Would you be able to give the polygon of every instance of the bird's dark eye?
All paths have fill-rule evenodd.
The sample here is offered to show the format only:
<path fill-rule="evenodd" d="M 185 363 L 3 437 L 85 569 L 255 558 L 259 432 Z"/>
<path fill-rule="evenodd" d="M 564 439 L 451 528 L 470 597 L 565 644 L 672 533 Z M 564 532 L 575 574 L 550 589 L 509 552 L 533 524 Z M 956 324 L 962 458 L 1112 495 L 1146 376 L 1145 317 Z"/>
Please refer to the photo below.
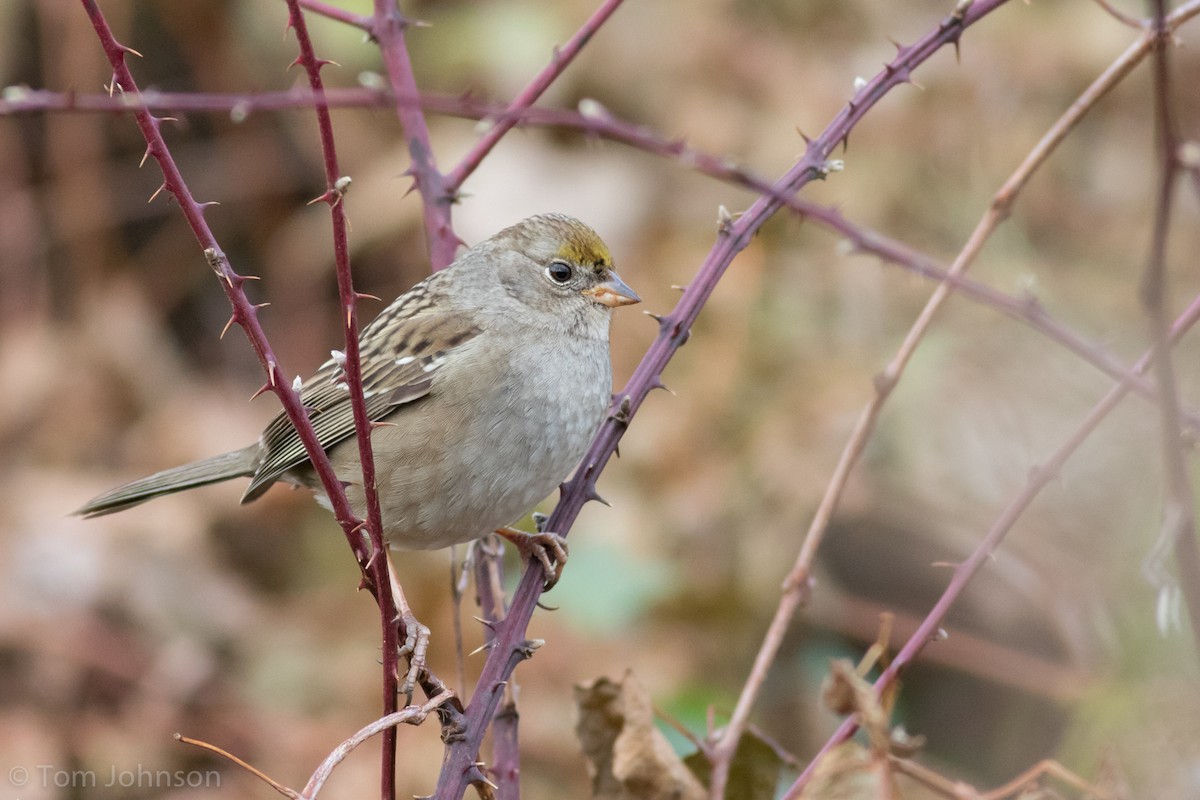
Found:
<path fill-rule="evenodd" d="M 557 261 L 550 264 L 546 269 L 547 276 L 553 281 L 560 284 L 564 284 L 572 278 L 573 274 L 573 270 L 570 265 Z"/>

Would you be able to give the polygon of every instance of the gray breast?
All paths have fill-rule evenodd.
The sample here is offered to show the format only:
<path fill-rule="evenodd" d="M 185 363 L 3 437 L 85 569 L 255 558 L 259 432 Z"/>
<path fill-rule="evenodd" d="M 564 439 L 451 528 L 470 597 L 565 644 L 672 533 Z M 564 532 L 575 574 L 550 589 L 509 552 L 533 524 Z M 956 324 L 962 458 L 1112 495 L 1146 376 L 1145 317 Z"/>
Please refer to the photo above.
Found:
<path fill-rule="evenodd" d="M 555 490 L 577 464 L 603 418 L 611 393 L 611 373 L 607 341 L 548 335 L 518 348 L 506 348 L 481 338 L 439 373 L 430 396 L 393 416 L 394 426 L 377 429 L 372 442 L 386 443 L 394 462 L 385 465 L 377 455 L 386 534 L 395 546 L 408 549 L 431 549 L 471 540 L 498 527 L 512 523 Z"/>

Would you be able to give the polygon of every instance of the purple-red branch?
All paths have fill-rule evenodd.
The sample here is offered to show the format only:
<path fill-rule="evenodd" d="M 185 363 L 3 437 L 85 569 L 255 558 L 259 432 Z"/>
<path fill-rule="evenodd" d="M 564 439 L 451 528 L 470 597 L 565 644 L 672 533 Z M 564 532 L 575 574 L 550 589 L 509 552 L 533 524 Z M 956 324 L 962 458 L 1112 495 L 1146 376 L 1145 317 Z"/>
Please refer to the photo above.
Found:
<path fill-rule="evenodd" d="M 455 198 L 447 191 L 445 180 L 435 161 L 425 117 L 419 103 L 413 101 L 419 94 L 406 43 L 405 30 L 409 22 L 399 11 L 395 0 L 375 0 L 375 9 L 369 32 L 380 48 L 395 97 L 395 109 L 403 130 L 410 156 L 410 172 L 423 203 L 425 224 L 432 267 L 435 271 L 449 265 L 453 260 L 460 242 L 452 227 L 451 210 Z"/>
<path fill-rule="evenodd" d="M 677 350 L 687 341 L 691 326 L 725 270 L 763 224 L 783 205 L 782 197 L 795 193 L 810 181 L 828 175 L 830 153 L 845 138 L 864 113 L 894 87 L 909 81 L 910 71 L 947 43 L 956 43 L 963 30 L 1003 4 L 1008 0 L 978 0 L 940 23 L 936 29 L 911 46 L 900 48 L 896 58 L 869 82 L 808 147 L 803 157 L 776 183 L 770 196 L 761 196 L 736 220 L 721 220 L 717 242 L 671 314 L 660 319 L 660 333 L 617 398 L 574 478 L 564 486 L 563 494 L 548 523 L 546 529 L 565 535 L 584 504 L 595 497 L 595 480 L 610 459 L 630 420 L 652 389 L 661 387 L 661 372 Z M 479 772 L 474 759 L 484 732 L 500 699 L 503 683 L 521 658 L 524 633 L 540 595 L 541 579 L 539 570 L 527 569 L 518 587 L 466 711 L 466 730 L 462 738 L 449 744 L 435 796 L 441 800 L 457 800 Z"/>
<path fill-rule="evenodd" d="M 147 143 L 147 154 L 155 159 L 163 173 L 166 190 L 175 198 L 211 266 L 219 275 L 221 284 L 233 308 L 233 321 L 241 326 L 268 376 L 265 388 L 275 393 L 296 430 L 331 502 L 336 519 L 343 529 L 365 576 L 370 555 L 358 533 L 361 520 L 357 519 L 349 505 L 342 486 L 317 438 L 288 376 L 283 371 L 257 319 L 257 307 L 250 303 L 242 288 L 247 278 L 235 272 L 217 242 L 204 217 L 202 206 L 192 196 L 161 135 L 161 121 L 144 108 L 134 112 L 136 121 Z M 117 42 L 95 0 L 81 0 L 113 69 L 114 90 L 135 96 L 139 90 L 125 62 L 125 55 L 133 51 Z"/>
<path fill-rule="evenodd" d="M 344 369 L 354 420 L 367 510 L 368 532 L 372 547 L 370 568 L 381 619 L 383 676 L 383 716 L 397 712 L 398 679 L 397 675 L 399 636 L 397 625 L 398 615 L 390 587 L 380 504 L 376 484 L 375 464 L 371 439 L 372 421 L 368 416 L 362 386 L 357 309 L 359 294 L 354 290 L 349 254 L 345 199 L 348 184 L 343 184 L 338 162 L 330 113 L 324 98 L 324 88 L 320 70 L 327 62 L 316 57 L 305 19 L 297 0 L 287 0 L 290 26 L 295 31 L 300 52 L 297 61 L 305 70 L 316 101 L 315 108 L 324 159 L 326 191 L 322 198 L 330 205 L 336 272 L 344 326 Z M 387 800 L 395 797 L 395 769 L 397 733 L 393 726 L 382 731 L 381 796 Z"/>
<path fill-rule="evenodd" d="M 347 24 L 369 32 L 372 20 L 370 16 L 357 15 L 319 0 L 297 0 L 299 6 L 312 12 Z"/>
<path fill-rule="evenodd" d="M 452 196 L 457 196 L 465 180 L 469 177 L 505 134 L 521 121 L 524 112 L 532 106 L 567 67 L 598 30 L 621 5 L 624 0 L 606 0 L 563 47 L 555 50 L 550 61 L 511 102 L 507 108 L 493 120 L 489 129 L 446 177 L 446 189 Z"/>

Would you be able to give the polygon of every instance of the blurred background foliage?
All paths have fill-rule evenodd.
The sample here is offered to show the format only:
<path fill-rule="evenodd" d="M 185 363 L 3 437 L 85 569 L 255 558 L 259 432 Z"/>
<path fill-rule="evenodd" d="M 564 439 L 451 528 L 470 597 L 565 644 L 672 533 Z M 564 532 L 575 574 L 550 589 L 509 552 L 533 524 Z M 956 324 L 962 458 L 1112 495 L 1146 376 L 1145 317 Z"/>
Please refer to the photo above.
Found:
<path fill-rule="evenodd" d="M 220 485 L 87 523 L 66 515 L 116 482 L 248 443 L 277 408 L 270 397 L 246 403 L 262 376 L 239 331 L 218 340 L 229 308 L 173 202 L 147 201 L 161 180 L 129 115 L 50 113 L 0 116 L 0 727 L 0 764 L 70 770 L 219 768 L 220 790 L 127 789 L 123 796 L 271 795 L 251 778 L 171 739 L 175 731 L 220 744 L 281 781 L 299 786 L 329 750 L 379 711 L 378 619 L 337 526 L 305 495 L 280 489 L 239 508 L 240 486 Z M 519 672 L 524 797 L 586 797 L 588 778 L 572 732 L 571 685 L 633 669 L 662 710 L 702 734 L 710 705 L 720 720 L 732 707 L 810 518 L 860 407 L 933 285 L 844 250 L 820 228 L 780 214 L 736 261 L 677 358 L 633 425 L 598 488 L 613 506 L 589 505 L 572 534 L 572 563 L 530 631 L 548 642 Z M 1200 718 L 1195 641 L 1155 630 L 1155 592 L 1140 568 L 1158 532 L 1162 487 L 1155 408 L 1132 397 L 1105 423 L 1024 518 L 949 618 L 948 632 L 906 676 L 896 720 L 929 741 L 921 759 L 948 775 L 986 788 L 1049 756 L 1088 776 L 1111 775 L 1141 799 L 1200 796 Z M 838 722 L 817 700 L 830 657 L 859 657 L 888 609 L 903 640 L 947 582 L 945 563 L 965 557 L 1009 498 L 1108 387 L 1108 379 L 1046 339 L 984 307 L 956 298 L 942 315 L 889 403 L 822 550 L 815 594 L 789 635 L 753 720 L 763 732 L 805 760 Z M 931 1 L 629 0 L 542 101 L 568 109 L 592 97 L 619 115 L 775 178 L 804 150 L 796 128 L 814 135 L 895 50 L 928 30 L 952 5 Z M 854 129 L 842 171 L 806 193 L 949 263 L 1000 185 L 1059 114 L 1137 35 L 1087 0 L 1009 4 L 934 58 Z M 1148 247 L 1155 175 L 1148 70 L 1143 66 L 1095 108 L 1029 185 L 973 273 L 1009 293 L 1031 292 L 1078 331 L 1132 360 L 1149 342 L 1136 290 Z M 295 109 L 234 118 L 228 113 L 179 113 L 166 137 L 196 197 L 220 202 L 208 218 L 236 268 L 260 275 L 265 327 L 287 370 L 306 374 L 340 341 L 326 209 L 304 204 L 324 190 L 313 116 Z M 668 311 L 713 242 L 718 205 L 744 209 L 754 197 L 664 159 L 559 130 L 513 131 L 467 184 L 455 226 L 471 243 L 528 214 L 552 209 L 580 216 L 602 232 L 649 311 Z M 278 91 L 302 82 L 282 3 L 244 0 L 104 0 L 117 37 L 146 56 L 131 63 L 141 87 L 200 92 Z M 422 88 L 507 101 L 594 9 L 592 0 L 404 2 L 405 13 L 431 23 L 408 34 Z M 419 205 L 403 175 L 408 159 L 394 113 L 383 108 L 335 112 L 341 169 L 355 180 L 347 201 L 359 289 L 390 299 L 428 272 Z M 98 93 L 110 74 L 81 7 L 65 0 L 0 3 L 0 85 Z M 443 552 L 402 555 L 400 576 L 433 636 L 431 668 L 454 681 L 450 557 Z M 380 66 L 378 50 L 356 30 L 309 16 L 328 86 L 352 86 Z M 1198 193 L 1182 186 L 1169 252 L 1174 310 L 1200 292 Z M 431 727 L 400 731 L 401 796 L 431 791 L 442 746 Z M 1180 132 L 1198 137 L 1200 53 L 1186 46 L 1173 51 Z M 613 332 L 618 387 L 657 331 L 652 320 L 627 312 Z M 369 796 L 377 790 L 377 747 L 360 749 L 333 777 L 330 796 Z M 437 159 L 445 170 L 476 140 L 474 122 L 430 116 Z M 1176 349 L 1184 401 L 1200 406 L 1200 349 L 1194 335 Z M 21 798 L 79 795 L 35 779 Z M 481 638 L 468 617 L 467 650 Z"/>

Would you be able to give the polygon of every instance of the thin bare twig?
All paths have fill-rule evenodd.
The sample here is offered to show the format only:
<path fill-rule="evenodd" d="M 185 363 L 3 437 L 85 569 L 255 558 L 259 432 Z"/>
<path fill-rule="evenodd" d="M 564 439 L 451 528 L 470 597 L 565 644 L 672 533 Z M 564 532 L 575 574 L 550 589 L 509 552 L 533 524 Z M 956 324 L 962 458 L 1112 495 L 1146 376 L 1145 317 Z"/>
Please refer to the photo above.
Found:
<path fill-rule="evenodd" d="M 1089 799 L 1100 800 L 1117 800 L 1110 792 L 1092 784 L 1054 760 L 1041 761 L 1002 786 L 984 793 L 958 780 L 952 780 L 910 759 L 891 756 L 890 761 L 895 770 L 911 778 L 949 800 L 1001 800 L 1008 797 L 1016 797 L 1021 792 L 1035 787 L 1038 781 L 1048 775 L 1075 789 Z"/>
<path fill-rule="evenodd" d="M 294 790 L 280 783 L 240 758 L 213 744 L 177 733 L 173 736 L 179 742 L 209 751 L 229 761 L 264 782 L 279 793 L 294 800 L 301 800 L 301 795 Z"/>
<path fill-rule="evenodd" d="M 419 725 L 432 713 L 454 697 L 453 693 L 446 689 L 431 697 L 420 706 L 408 706 L 375 721 L 361 729 L 338 746 L 314 772 L 301 796 L 306 800 L 314 800 L 334 769 L 339 764 L 357 747 L 371 737 L 382 732 L 394 731 L 397 726 L 403 724 Z"/>
<path fill-rule="evenodd" d="M 1122 24 L 1136 29 L 1143 30 L 1148 28 L 1144 21 L 1123 13 L 1114 6 L 1107 0 L 1094 0 L 1106 13 Z"/>
<path fill-rule="evenodd" d="M 1161 554 L 1173 548 L 1180 577 L 1178 584 L 1188 608 L 1188 614 L 1195 643 L 1200 648 L 1200 547 L 1196 540 L 1195 501 L 1185 446 L 1177 426 L 1182 412 L 1170 350 L 1167 304 L 1168 284 L 1166 257 L 1175 185 L 1180 173 L 1179 141 L 1172 116 L 1169 52 L 1173 37 L 1167 22 L 1167 3 L 1163 0 L 1152 0 L 1154 49 L 1152 60 L 1155 131 L 1160 167 L 1152 237 L 1141 289 L 1141 299 L 1149 321 L 1159 399 L 1163 455 L 1166 479 L 1162 530 L 1148 569 L 1160 572 L 1157 576 L 1162 591 L 1171 592 Z"/>
<path fill-rule="evenodd" d="M 175 734 L 176 740 L 206 750 L 226 759 L 266 783 L 281 794 L 293 800 L 314 800 L 334 770 L 351 752 L 368 739 L 382 732 L 394 731 L 397 726 L 403 724 L 419 725 L 433 712 L 454 698 L 453 692 L 443 690 L 430 697 L 422 706 L 408 706 L 372 722 L 338 745 L 315 770 L 302 792 L 298 792 L 278 782 L 240 758 L 217 746 L 207 742 Z"/>
<path fill-rule="evenodd" d="M 973 577 L 986 562 L 1007 533 L 1042 490 L 1058 475 L 1067 461 L 1129 392 L 1127 385 L 1119 384 L 1113 386 L 1089 413 L 1080 425 L 1042 465 L 1031 472 L 1024 487 L 1009 503 L 967 559 L 955 567 L 951 580 L 935 605 L 873 685 L 875 693 L 883 693 L 894 682 L 899 672 L 909 664 L 928 643 L 936 639 L 943 619 Z M 813 776 L 817 763 L 834 748 L 849 738 L 858 727 L 853 718 L 844 721 L 813 758 L 805 770 L 784 795 L 784 800 L 796 800 Z M 1200 320 L 1200 296 L 1197 296 L 1171 327 L 1169 333 L 1169 343 L 1173 344 Z M 1134 365 L 1134 372 L 1143 373 L 1151 366 L 1154 350 L 1147 350 Z"/>
<path fill-rule="evenodd" d="M 1018 797 L 1027 789 L 1032 788 L 1039 779 L 1048 775 L 1070 786 L 1086 796 L 1098 800 L 1116 800 L 1113 794 L 1090 783 L 1055 760 L 1048 759 L 1039 762 L 1006 784 L 981 794 L 979 800 L 1001 800 L 1008 797 Z"/>

